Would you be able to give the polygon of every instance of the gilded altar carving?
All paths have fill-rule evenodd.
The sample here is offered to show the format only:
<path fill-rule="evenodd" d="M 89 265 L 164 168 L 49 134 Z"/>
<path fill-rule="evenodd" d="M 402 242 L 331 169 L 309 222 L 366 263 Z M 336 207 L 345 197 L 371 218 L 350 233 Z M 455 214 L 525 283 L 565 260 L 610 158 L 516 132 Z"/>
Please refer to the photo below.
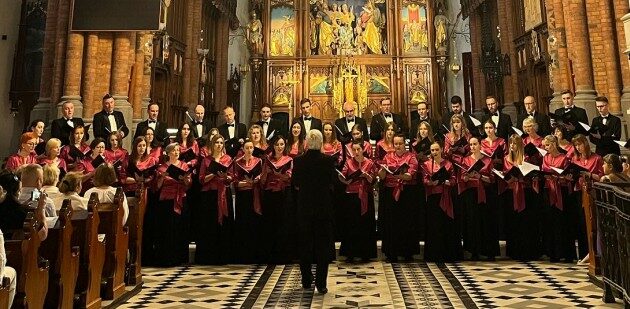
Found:
<path fill-rule="evenodd" d="M 411 105 L 415 105 L 421 102 L 430 102 L 429 91 L 431 85 L 430 66 L 429 64 L 420 63 L 422 64 L 409 64 L 406 66 L 407 78 L 407 103 Z"/>
<path fill-rule="evenodd" d="M 347 0 L 341 3 L 324 0 L 309 0 L 309 15 L 309 44 L 312 55 L 353 55 L 376 54 L 387 54 L 386 4 L 385 0 Z"/>

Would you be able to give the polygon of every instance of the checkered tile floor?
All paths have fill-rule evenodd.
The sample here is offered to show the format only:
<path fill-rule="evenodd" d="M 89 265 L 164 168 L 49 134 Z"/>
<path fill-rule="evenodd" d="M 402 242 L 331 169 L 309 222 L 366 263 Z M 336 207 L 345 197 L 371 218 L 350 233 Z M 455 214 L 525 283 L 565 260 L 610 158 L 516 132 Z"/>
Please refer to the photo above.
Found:
<path fill-rule="evenodd" d="M 330 266 L 328 283 L 329 293 L 325 295 L 318 294 L 312 289 L 301 289 L 300 273 L 298 265 L 275 265 L 186 266 L 166 269 L 145 268 L 144 289 L 119 308 L 360 308 L 373 307 L 396 308 L 623 308 L 622 304 L 604 304 L 601 300 L 602 291 L 589 282 L 585 267 L 566 264 L 553 264 L 542 262 L 527 262 L 503 261 L 499 262 L 470 262 L 451 264 L 415 263 L 400 263 L 392 264 L 380 262 L 361 264 L 334 263 Z"/>

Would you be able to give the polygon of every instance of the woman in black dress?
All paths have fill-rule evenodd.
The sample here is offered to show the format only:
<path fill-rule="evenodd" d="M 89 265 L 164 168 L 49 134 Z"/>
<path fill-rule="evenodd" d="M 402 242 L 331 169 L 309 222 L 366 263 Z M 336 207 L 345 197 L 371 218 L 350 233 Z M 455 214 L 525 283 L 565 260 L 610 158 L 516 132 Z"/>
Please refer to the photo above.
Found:
<path fill-rule="evenodd" d="M 372 161 L 364 156 L 364 152 L 362 140 L 355 140 L 352 144 L 352 149 L 353 157 L 348 159 L 344 165 L 339 180 L 346 185 L 345 192 L 347 193 L 345 198 L 346 204 L 341 206 L 341 220 L 340 224 L 347 227 L 341 237 L 341 242 L 340 255 L 347 257 L 347 261 L 352 262 L 354 257 L 360 258 L 365 262 L 376 257 L 376 228 L 373 191 L 372 185 L 375 178 L 376 166 Z"/>
<path fill-rule="evenodd" d="M 199 264 L 224 264 L 230 261 L 231 255 L 230 249 L 232 242 L 232 227 L 234 219 L 230 186 L 232 179 L 232 158 L 225 153 L 224 139 L 219 133 L 210 137 L 205 147 L 209 148 L 210 152 L 202 161 L 199 174 L 199 180 L 201 184 L 200 203 L 197 208 L 198 221 L 204 224 L 197 227 L 198 232 L 195 262 Z"/>

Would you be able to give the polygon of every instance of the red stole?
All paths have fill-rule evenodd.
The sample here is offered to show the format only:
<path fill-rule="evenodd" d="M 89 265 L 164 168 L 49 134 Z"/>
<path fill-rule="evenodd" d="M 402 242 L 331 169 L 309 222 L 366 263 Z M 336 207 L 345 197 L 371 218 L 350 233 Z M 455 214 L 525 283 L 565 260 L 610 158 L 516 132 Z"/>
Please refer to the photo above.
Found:
<path fill-rule="evenodd" d="M 367 214 L 369 197 L 371 183 L 366 179 L 362 177 L 361 178 L 354 180 L 349 184 L 348 184 L 346 189 L 346 193 L 354 193 L 358 194 L 361 204 L 361 215 Z M 346 176 L 350 175 L 360 170 L 369 175 L 374 176 L 374 163 L 370 160 L 366 158 L 360 163 L 353 158 L 351 160 L 347 160 L 343 168 L 342 173 Z"/>
<path fill-rule="evenodd" d="M 384 181 L 385 186 L 393 188 L 393 196 L 395 201 L 399 201 L 398 200 L 405 184 L 410 184 L 413 180 L 418 168 L 418 163 L 416 157 L 413 153 L 407 151 L 400 156 L 399 156 L 394 152 L 387 153 L 384 158 L 382 165 L 386 166 L 390 171 L 394 171 L 402 165 L 406 163 L 408 166 L 407 172 L 412 176 L 412 181 L 404 181 L 394 177 L 390 174 L 387 174 Z"/>
<path fill-rule="evenodd" d="M 486 139 L 481 139 L 480 143 L 481 149 L 482 152 L 486 154 L 491 155 L 497 150 L 495 149 L 502 149 L 502 154 L 503 152 L 504 157 L 508 154 L 508 150 L 507 145 L 504 139 L 500 137 L 498 137 L 493 141 L 495 142 L 491 142 Z"/>
<path fill-rule="evenodd" d="M 161 160 L 162 152 L 162 147 L 158 147 L 151 148 L 149 155 L 155 158 L 159 162 L 160 158 Z"/>
<path fill-rule="evenodd" d="M 600 177 L 604 176 L 603 167 L 603 161 L 602 157 L 594 153 L 592 153 L 590 157 L 586 160 L 578 159 L 578 155 L 571 158 L 571 162 L 586 169 L 587 171 Z M 580 191 L 584 184 L 583 178 L 579 177 L 574 189 L 576 191 Z"/>
<path fill-rule="evenodd" d="M 54 159 L 50 159 L 47 157 L 42 157 L 44 158 L 40 158 L 38 163 L 41 165 L 48 165 L 55 166 Z M 65 160 L 59 157 L 57 157 L 58 161 L 57 161 L 56 165 L 60 170 L 67 171 L 67 165 Z"/>
<path fill-rule="evenodd" d="M 435 173 L 440 170 L 441 167 L 445 167 L 446 170 L 452 174 L 449 180 L 451 183 L 455 181 L 454 171 L 452 163 L 447 160 L 443 160 L 440 164 L 435 164 L 434 160 L 429 160 L 425 161 L 422 165 L 425 172 L 423 179 L 425 186 L 425 191 L 427 197 L 434 194 L 441 194 L 440 203 L 440 207 L 450 218 L 454 218 L 453 207 L 449 188 L 451 187 L 444 184 L 436 185 L 430 185 L 431 180 L 431 176 Z"/>
<path fill-rule="evenodd" d="M 378 162 L 383 162 L 385 157 L 389 154 L 394 152 L 394 148 L 392 143 L 392 145 L 388 145 L 386 144 L 384 139 L 382 139 L 376 143 L 376 151 L 374 155 L 374 159 Z"/>
<path fill-rule="evenodd" d="M 182 183 L 181 181 L 174 179 L 167 175 L 164 180 L 161 188 L 160 193 L 159 200 L 174 200 L 174 204 L 173 209 L 175 213 L 180 214 L 183 207 L 184 198 L 186 197 L 187 186 Z M 188 165 L 185 162 L 179 161 L 175 165 L 184 171 L 188 171 L 189 169 Z M 165 173 L 169 165 L 165 163 L 158 168 L 159 173 Z"/>
<path fill-rule="evenodd" d="M 252 156 L 248 163 L 244 158 L 237 160 L 235 168 L 235 176 L 237 182 L 244 181 L 246 176 L 244 172 L 251 172 L 257 165 L 262 163 L 260 158 Z M 241 188 L 241 190 L 253 190 L 253 207 L 255 212 L 260 215 L 262 213 L 260 201 L 260 183 L 254 183 L 251 188 Z"/>
<path fill-rule="evenodd" d="M 526 207 L 524 190 L 525 188 L 524 182 L 524 178 L 520 178 L 506 186 L 512 191 L 513 201 L 513 209 L 518 213 L 522 212 Z M 514 166 L 506 157 L 504 160 L 504 168 L 503 172 L 507 172 Z M 504 179 L 499 187 L 499 191 L 501 194 L 504 190 L 505 184 L 505 180 Z"/>
<path fill-rule="evenodd" d="M 445 135 L 444 148 L 444 153 L 446 157 L 454 162 L 460 163 L 463 159 L 470 151 L 470 147 L 467 143 L 464 147 L 459 147 L 456 149 L 451 150 L 453 146 L 460 138 L 457 140 L 453 140 L 455 139 L 454 134 L 450 133 Z M 467 134 L 464 138 L 468 141 L 472 135 Z"/>
<path fill-rule="evenodd" d="M 104 155 L 106 162 L 110 163 L 114 163 L 114 162 L 119 160 L 124 161 L 128 158 L 128 154 L 127 150 L 120 148 L 116 150 L 105 150 Z"/>
<path fill-rule="evenodd" d="M 458 181 L 458 194 L 461 194 L 468 189 L 472 188 L 476 188 L 477 192 L 477 203 L 481 204 L 486 203 L 486 197 L 484 185 L 483 181 L 480 179 L 469 179 L 468 182 Z M 492 160 L 488 157 L 483 156 L 480 160 L 484 163 L 484 166 L 479 172 L 480 175 L 490 177 L 490 171 L 492 167 Z M 462 160 L 462 167 L 468 168 L 475 164 L 478 161 L 469 155 Z M 466 171 L 460 170 L 460 175 L 459 179 L 462 179 Z"/>
<path fill-rule="evenodd" d="M 227 203 L 227 187 L 230 182 L 226 179 L 221 179 L 216 175 L 209 182 L 204 182 L 205 177 L 211 173 L 208 170 L 209 165 L 215 159 L 209 155 L 204 158 L 204 159 L 201 165 L 199 176 L 200 183 L 202 184 L 202 191 L 217 190 L 217 220 L 219 224 L 222 224 L 224 218 L 228 217 L 229 213 Z M 232 159 L 228 154 L 223 154 L 217 162 L 224 166 L 229 167 L 232 163 Z M 227 173 L 230 174 L 230 169 L 228 168 Z"/>
<path fill-rule="evenodd" d="M 67 164 L 71 164 L 76 163 L 74 158 L 71 157 L 70 152 L 70 151 L 74 145 L 66 145 L 61 148 L 60 154 L 60 158 L 62 158 L 65 160 Z M 89 145 L 82 143 L 78 148 L 81 152 L 85 154 L 90 150 Z"/>
<path fill-rule="evenodd" d="M 10 170 L 10 171 L 14 172 L 22 166 L 30 164 L 36 164 L 37 162 L 37 158 L 35 154 L 33 153 L 28 154 L 26 157 L 22 157 L 18 153 L 11 155 L 7 160 L 6 165 L 6 169 Z"/>
<path fill-rule="evenodd" d="M 291 184 L 284 181 L 277 176 L 270 167 L 267 167 L 268 171 L 267 170 L 266 180 L 264 185 L 264 189 L 270 191 L 274 192 L 278 192 L 283 190 Z M 279 169 L 287 164 L 291 164 L 293 159 L 289 156 L 283 156 L 277 160 L 273 157 L 269 157 L 268 164 L 271 164 L 275 169 Z M 292 172 L 292 165 L 287 171 L 282 173 L 291 176 Z"/>
<path fill-rule="evenodd" d="M 562 181 L 558 179 L 546 179 L 546 187 L 549 188 L 549 197 L 550 205 L 553 205 L 560 210 L 563 210 L 563 203 L 562 194 L 560 186 Z M 569 162 L 564 154 L 558 154 L 555 158 L 548 153 L 543 158 L 542 170 L 546 172 L 556 173 L 550 168 L 553 167 L 561 169 L 565 169 Z"/>

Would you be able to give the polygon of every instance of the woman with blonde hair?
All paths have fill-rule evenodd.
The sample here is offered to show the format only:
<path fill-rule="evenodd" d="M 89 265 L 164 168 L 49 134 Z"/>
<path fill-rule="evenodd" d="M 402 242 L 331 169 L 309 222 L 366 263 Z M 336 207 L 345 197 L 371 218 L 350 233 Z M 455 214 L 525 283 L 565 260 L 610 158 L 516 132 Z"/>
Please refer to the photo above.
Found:
<path fill-rule="evenodd" d="M 57 199 L 53 199 L 55 205 L 61 205 L 65 199 L 69 199 L 74 212 L 73 215 L 74 218 L 82 218 L 87 215 L 87 211 L 88 199 L 81 196 L 79 194 L 82 190 L 82 180 L 81 182 L 82 174 L 75 172 L 71 172 L 66 174 L 58 185 L 58 189 L 61 194 Z"/>
<path fill-rule="evenodd" d="M 256 124 L 254 124 L 249 128 L 248 133 L 248 139 L 254 144 L 255 149 L 259 149 L 255 152 L 255 156 L 257 153 L 257 157 L 261 157 L 267 153 L 268 147 L 268 142 L 265 136 L 264 136 L 262 127 Z"/>
<path fill-rule="evenodd" d="M 451 118 L 450 124 L 452 129 L 445 135 L 444 146 L 444 156 L 451 161 L 459 164 L 462 160 L 470 151 L 468 140 L 472 135 L 470 134 L 463 116 L 459 114 L 454 114 Z"/>
<path fill-rule="evenodd" d="M 562 175 L 558 170 L 564 170 L 568 166 L 569 161 L 564 154 L 559 151 L 558 141 L 556 137 L 552 135 L 548 135 L 543 140 L 543 144 L 547 153 L 543 158 L 542 171 L 550 174 L 545 175 L 545 187 L 548 192 L 548 202 L 544 207 L 543 211 L 545 220 L 544 225 L 546 231 L 543 233 L 546 250 L 551 262 L 557 262 L 562 258 L 571 263 L 575 258 L 575 253 L 574 242 L 568 237 L 567 232 L 568 212 L 566 211 L 568 207 L 568 194 L 572 179 L 572 175 Z"/>
<path fill-rule="evenodd" d="M 392 122 L 387 124 L 382 134 L 382 139 L 376 143 L 376 150 L 374 154 L 374 161 L 378 163 L 383 163 L 386 155 L 395 151 L 394 142 L 394 137 L 398 129 L 395 123 Z"/>
<path fill-rule="evenodd" d="M 112 185 L 117 182 L 117 177 L 113 165 L 105 163 L 97 167 L 95 171 L 93 180 L 94 186 L 86 191 L 84 194 L 84 198 L 89 199 L 92 193 L 97 193 L 99 202 L 104 203 L 113 203 L 114 201 L 116 190 Z M 123 195 L 123 203 L 122 207 L 124 212 L 123 217 L 122 224 L 125 225 L 129 214 L 129 210 L 126 196 Z"/>
<path fill-rule="evenodd" d="M 39 165 L 50 165 L 59 168 L 60 172 L 60 178 L 62 178 L 68 170 L 67 169 L 67 165 L 65 160 L 60 157 L 61 149 L 61 141 L 56 138 L 50 138 L 46 143 L 45 151 L 44 155 L 39 158 Z"/>

